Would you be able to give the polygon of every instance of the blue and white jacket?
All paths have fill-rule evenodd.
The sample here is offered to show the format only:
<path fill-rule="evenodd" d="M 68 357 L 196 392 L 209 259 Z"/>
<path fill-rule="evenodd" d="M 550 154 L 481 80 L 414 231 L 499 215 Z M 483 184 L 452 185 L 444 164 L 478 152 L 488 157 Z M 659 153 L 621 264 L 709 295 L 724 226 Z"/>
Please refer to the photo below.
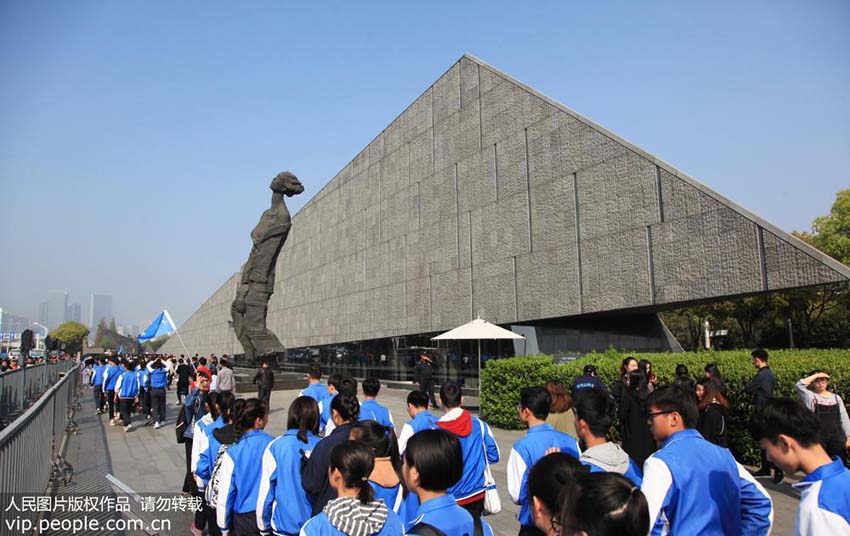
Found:
<path fill-rule="evenodd" d="M 447 494 L 427 501 L 420 506 L 418 514 L 411 526 L 423 522 L 438 528 L 447 535 L 474 534 L 474 524 L 472 515 L 462 507 L 457 505 L 451 495 Z M 482 517 L 483 536 L 493 536 L 493 530 Z"/>
<path fill-rule="evenodd" d="M 517 516 L 519 523 L 524 526 L 534 526 L 529 503 L 527 479 L 529 470 L 537 461 L 545 456 L 547 450 L 551 448 L 559 448 L 561 452 L 569 455 L 578 460 L 580 456 L 580 449 L 577 441 L 574 437 L 556 430 L 546 423 L 542 423 L 530 427 L 526 436 L 517 441 L 512 448 L 507 465 L 508 492 L 512 501 L 521 506 Z"/>
<path fill-rule="evenodd" d="M 193 438 L 195 429 L 194 425 L 202 419 L 207 412 L 204 402 L 206 394 L 202 397 L 200 389 L 196 388 L 184 399 L 183 408 L 187 425 L 183 435 L 187 438 Z"/>
<path fill-rule="evenodd" d="M 334 527 L 327 514 L 323 511 L 310 519 L 300 530 L 299 536 L 348 536 L 348 534 Z M 405 532 L 400 518 L 392 510 L 388 510 L 386 519 L 383 525 L 379 531 L 368 536 L 402 536 Z"/>
<path fill-rule="evenodd" d="M 835 458 L 833 462 L 820 467 L 793 486 L 802 491 L 795 524 L 795 534 L 803 536 L 829 535 L 834 536 L 850 534 L 850 473 L 839 458 Z"/>
<path fill-rule="evenodd" d="M 463 472 L 460 480 L 447 491 L 461 504 L 465 504 L 476 501 L 483 497 L 485 490 L 485 480 L 484 473 L 487 461 L 491 464 L 498 463 L 500 456 L 498 446 L 487 424 L 472 415 L 466 410 L 459 408 L 453 408 L 437 421 L 439 427 L 455 434 L 460 441 L 463 457 Z"/>
<path fill-rule="evenodd" d="M 150 375 L 150 384 L 152 389 L 164 389 L 167 384 L 168 367 L 164 366 L 158 369 L 153 369 L 153 361 L 147 365 L 147 369 Z"/>
<path fill-rule="evenodd" d="M 386 427 L 394 428 L 394 423 L 390 411 L 385 407 L 381 405 L 374 399 L 365 399 L 360 406 L 359 421 L 373 420 L 378 422 L 382 425 Z"/>
<path fill-rule="evenodd" d="M 740 534 L 745 536 L 769 534 L 773 520 L 773 505 L 770 497 L 761 485 L 736 461 L 728 450 L 706 441 L 696 429 L 685 429 L 670 436 L 663 442 L 662 447 L 646 460 L 643 470 L 643 481 L 641 487 L 649 505 L 651 535 L 671 534 L 716 536 L 732 534 Z"/>
<path fill-rule="evenodd" d="M 98 364 L 93 367 L 92 385 L 96 387 L 102 387 L 104 380 L 104 372 L 107 366 Z"/>
<path fill-rule="evenodd" d="M 320 431 L 323 436 L 328 436 L 332 431 L 334 427 L 335 427 L 331 418 L 331 404 L 336 395 L 329 392 L 326 398 L 319 401 L 320 423 Z"/>
<path fill-rule="evenodd" d="M 210 439 L 214 430 L 225 426 L 225 422 L 221 416 L 213 420 L 212 415 L 208 413 L 196 422 L 193 432 L 193 439 L 190 466 L 191 471 L 195 476 L 196 484 L 200 492 L 204 490 L 209 480 L 212 466 L 202 474 L 199 470 L 199 466 L 201 458 L 201 454 L 209 449 L 210 443 Z"/>
<path fill-rule="evenodd" d="M 133 399 L 139 395 L 139 386 L 137 377 L 135 371 L 126 371 L 118 376 L 115 382 L 114 390 L 118 395 L 118 399 Z"/>
<path fill-rule="evenodd" d="M 103 385 L 104 391 L 114 391 L 115 387 L 118 377 L 121 373 L 122 367 L 115 365 L 109 365 L 105 367 L 103 374 Z"/>
<path fill-rule="evenodd" d="M 302 442 L 297 438 L 298 430 L 291 429 L 269 443 L 262 457 L 262 466 L 256 511 L 257 525 L 261 533 L 267 533 L 271 530 L 276 534 L 295 534 L 311 516 L 311 505 L 301 483 L 301 466 L 302 452 L 307 458 L 321 438 L 307 431 L 307 443 Z"/>
<path fill-rule="evenodd" d="M 420 412 L 410 421 L 404 424 L 398 438 L 399 453 L 403 454 L 406 448 L 406 444 L 412 436 L 419 431 L 438 428 L 437 423 L 438 418 L 426 410 Z"/>
<path fill-rule="evenodd" d="M 310 385 L 300 392 L 299 396 L 307 396 L 313 398 L 317 403 L 322 401 L 330 396 L 330 393 L 327 386 L 321 383 L 315 383 Z"/>
<path fill-rule="evenodd" d="M 220 474 L 218 500 L 215 506 L 218 526 L 222 532 L 229 531 L 233 514 L 242 514 L 256 511 L 260 480 L 262 469 L 262 458 L 268 444 L 272 442 L 274 438 L 262 430 L 249 430 L 243 434 L 235 444 L 230 447 L 221 455 L 222 459 L 218 474 Z"/>
<path fill-rule="evenodd" d="M 403 494 L 403 489 L 400 483 L 393 486 L 387 487 L 369 479 L 369 483 L 373 490 L 376 499 L 383 500 L 387 505 L 391 509 L 397 514 L 402 521 L 406 530 L 412 525 L 412 521 L 416 518 L 420 506 L 417 495 L 409 491 L 406 498 Z"/>

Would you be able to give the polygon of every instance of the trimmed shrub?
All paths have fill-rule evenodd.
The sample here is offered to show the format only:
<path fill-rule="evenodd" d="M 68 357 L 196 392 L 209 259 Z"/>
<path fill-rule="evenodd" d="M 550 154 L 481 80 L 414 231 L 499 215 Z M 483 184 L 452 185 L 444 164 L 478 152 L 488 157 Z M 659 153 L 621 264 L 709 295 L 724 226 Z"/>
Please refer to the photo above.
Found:
<path fill-rule="evenodd" d="M 628 355 L 650 360 L 660 386 L 672 383 L 676 364 L 685 364 L 695 381 L 704 376 L 704 365 L 715 362 L 728 388 L 731 417 L 727 437 L 729 445 L 737 459 L 746 463 L 757 464 L 760 458 L 757 444 L 750 439 L 746 426 L 752 410 L 751 397 L 744 393 L 744 389 L 756 372 L 748 350 L 718 351 L 720 352 L 636 354 L 616 352 L 592 353 L 576 361 L 555 365 L 550 356 L 525 357 L 488 361 L 482 373 L 481 409 L 490 424 L 501 428 L 516 429 L 521 427 L 516 408 L 521 389 L 530 385 L 541 385 L 552 379 L 558 379 L 568 385 L 579 375 L 586 364 L 596 364 L 600 378 L 610 387 L 618 378 L 620 362 Z M 832 376 L 831 388 L 845 400 L 850 401 L 850 350 L 777 350 L 770 352 L 769 364 L 777 378 L 776 396 L 796 397 L 795 384 L 799 379 L 808 375 L 814 370 L 824 370 Z"/>

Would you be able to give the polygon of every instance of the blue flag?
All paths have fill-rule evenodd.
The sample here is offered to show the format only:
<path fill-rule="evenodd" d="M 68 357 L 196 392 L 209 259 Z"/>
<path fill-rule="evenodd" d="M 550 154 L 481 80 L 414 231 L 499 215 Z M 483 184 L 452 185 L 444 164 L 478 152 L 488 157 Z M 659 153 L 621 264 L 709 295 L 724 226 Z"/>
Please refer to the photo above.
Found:
<path fill-rule="evenodd" d="M 119 347 L 118 351 L 118 355 L 123 355 L 124 351 L 124 348 L 122 343 Z"/>
<path fill-rule="evenodd" d="M 173 322 L 167 310 L 163 310 L 146 330 L 138 337 L 138 341 L 142 343 L 161 336 L 169 334 L 175 331 L 176 327 Z"/>

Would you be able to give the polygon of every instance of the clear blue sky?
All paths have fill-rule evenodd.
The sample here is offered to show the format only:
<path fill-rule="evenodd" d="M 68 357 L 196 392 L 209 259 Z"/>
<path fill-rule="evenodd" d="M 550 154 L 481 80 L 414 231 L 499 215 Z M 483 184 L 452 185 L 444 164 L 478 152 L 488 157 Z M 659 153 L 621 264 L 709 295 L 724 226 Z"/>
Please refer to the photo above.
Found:
<path fill-rule="evenodd" d="M 37 318 L 37 305 L 51 289 L 65 289 L 79 301 L 92 292 L 112 293 L 118 323 L 143 323 L 166 307 L 180 324 L 244 261 L 250 247 L 249 232 L 268 203 L 268 182 L 278 170 L 293 170 L 308 189 L 293 205 L 297 209 L 467 50 L 669 162 L 787 231 L 809 229 L 813 217 L 828 212 L 837 190 L 850 187 L 850 5 L 847 1 L 787 2 L 533 2 L 323 2 L 304 8 L 293 2 L 77 1 L 4 0 L 0 5 L 0 279 L 0 307 Z"/>

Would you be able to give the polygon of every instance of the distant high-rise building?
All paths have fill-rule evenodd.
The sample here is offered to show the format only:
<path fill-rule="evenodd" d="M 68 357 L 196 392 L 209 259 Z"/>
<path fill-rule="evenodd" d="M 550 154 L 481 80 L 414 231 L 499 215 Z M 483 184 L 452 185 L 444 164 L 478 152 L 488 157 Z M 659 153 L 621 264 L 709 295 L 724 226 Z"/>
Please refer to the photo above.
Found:
<path fill-rule="evenodd" d="M 39 323 L 46 326 L 48 323 L 48 318 L 49 302 L 41 302 L 39 305 Z"/>
<path fill-rule="evenodd" d="M 91 297 L 91 301 L 89 321 L 89 326 L 93 331 L 102 319 L 106 319 L 107 323 L 113 318 L 112 307 L 112 296 L 103 294 L 93 294 Z"/>
<path fill-rule="evenodd" d="M 51 331 L 68 319 L 68 293 L 65 291 L 51 291 L 49 295 L 47 314 L 47 323 L 45 324 Z"/>
<path fill-rule="evenodd" d="M 69 314 L 69 320 L 77 322 L 81 322 L 82 314 L 82 308 L 81 304 L 77 303 L 72 303 L 69 308 L 70 313 Z"/>
<path fill-rule="evenodd" d="M 8 313 L 3 309 L 3 313 L 0 317 L 0 333 L 14 333 L 18 335 L 26 329 L 31 328 L 31 321 L 28 318 Z M 36 328 L 32 328 L 37 333 L 41 331 Z"/>

